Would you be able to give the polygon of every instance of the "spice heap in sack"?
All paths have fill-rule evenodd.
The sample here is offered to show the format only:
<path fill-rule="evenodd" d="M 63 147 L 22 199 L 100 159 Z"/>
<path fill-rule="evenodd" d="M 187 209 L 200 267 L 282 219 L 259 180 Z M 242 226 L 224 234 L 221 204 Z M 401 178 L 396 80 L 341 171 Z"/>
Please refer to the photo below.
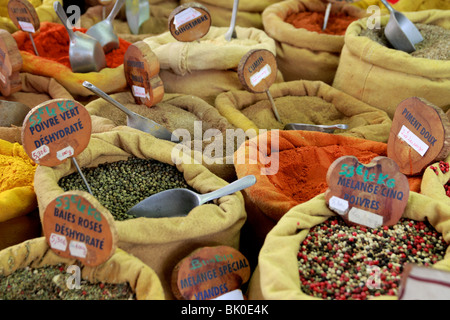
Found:
<path fill-rule="evenodd" d="M 34 34 L 33 37 L 39 56 L 36 57 L 31 41 L 27 32 L 22 31 L 18 31 L 13 34 L 23 59 L 23 66 L 21 71 L 29 73 L 53 78 L 63 85 L 73 96 L 87 96 L 93 94 L 81 85 L 83 81 L 89 81 L 107 93 L 120 91 L 127 87 L 123 66 L 123 57 L 128 47 L 131 43 L 119 38 L 119 48 L 113 50 L 105 55 L 107 64 L 107 67 L 98 72 L 80 73 L 75 73 L 71 70 L 69 58 L 69 36 L 64 26 L 60 23 L 42 22 L 39 31 Z M 75 29 L 86 33 L 86 29 L 80 29 Z"/>
<path fill-rule="evenodd" d="M 0 299 L 9 300 L 164 300 L 164 295 L 160 281 L 154 271 L 137 258 L 120 249 L 116 249 L 112 256 L 105 262 L 98 266 L 93 267 L 84 265 L 75 259 L 60 257 L 50 249 L 44 237 L 39 237 L 10 247 L 0 251 Z M 77 279 L 74 275 L 80 275 L 79 289 L 77 286 Z"/>
<path fill-rule="evenodd" d="M 257 269 L 253 274 L 249 289 L 249 299 L 290 300 L 343 299 L 395 299 L 399 285 L 398 280 L 406 263 L 412 263 L 447 271 L 450 265 L 450 257 L 448 246 L 450 239 L 450 207 L 440 201 L 432 200 L 428 197 L 415 192 L 410 192 L 408 203 L 399 221 L 391 227 L 380 227 L 376 229 L 362 226 L 347 226 L 338 215 L 328 208 L 323 194 L 293 208 L 283 216 L 275 227 L 270 231 L 260 252 Z"/>
<path fill-rule="evenodd" d="M 447 158 L 441 161 L 431 164 L 425 168 L 422 179 L 420 192 L 423 194 L 435 199 L 443 201 L 450 204 L 450 155 Z"/>
<path fill-rule="evenodd" d="M 425 41 L 417 46 L 417 51 L 411 54 L 385 46 L 369 37 L 374 32 L 378 33 L 382 30 L 370 30 L 368 18 L 364 18 L 354 22 L 349 27 L 345 35 L 345 43 L 340 58 L 340 63 L 336 72 L 333 87 L 345 92 L 366 103 L 387 112 L 392 119 L 396 109 L 401 101 L 414 96 L 422 98 L 441 108 L 446 112 L 450 106 L 450 94 L 448 89 L 450 85 L 450 60 L 437 60 L 448 57 L 448 30 L 450 30 L 450 10 L 425 10 L 414 12 L 405 12 L 404 15 L 415 24 L 423 29 Z M 389 21 L 389 15 L 381 15 L 380 20 L 380 25 L 383 29 Z"/>
<path fill-rule="evenodd" d="M 344 43 L 344 34 L 349 23 L 366 15 L 365 11 L 346 3 L 333 3 L 327 29 L 322 31 L 324 17 L 327 4 L 319 0 L 288 0 L 271 5 L 265 9 L 262 16 L 265 32 L 275 40 L 277 47 L 276 51 L 278 68 L 282 73 L 286 81 L 297 80 L 319 80 L 331 85 L 339 62 L 339 56 Z"/>
<path fill-rule="evenodd" d="M 4 140 L 0 140 L 0 222 L 6 221 L 15 217 L 26 215 L 36 209 L 37 205 L 36 195 L 34 189 L 34 176 L 37 165 L 28 156 L 21 145 L 18 143 L 12 143 Z"/>

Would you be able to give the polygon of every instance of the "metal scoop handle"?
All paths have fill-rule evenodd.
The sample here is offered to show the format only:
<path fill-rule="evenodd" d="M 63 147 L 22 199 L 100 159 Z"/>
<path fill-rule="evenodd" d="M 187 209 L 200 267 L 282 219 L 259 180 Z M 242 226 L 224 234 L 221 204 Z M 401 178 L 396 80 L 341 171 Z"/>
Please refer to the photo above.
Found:
<path fill-rule="evenodd" d="M 385 0 L 381 0 L 381 1 L 386 7 L 389 11 L 389 12 L 394 13 L 395 11 L 392 6 L 388 3 L 389 2 Z"/>
<path fill-rule="evenodd" d="M 228 195 L 249 187 L 256 183 L 256 177 L 253 175 L 249 175 L 239 179 L 224 187 L 209 193 L 199 195 L 200 201 L 200 205 L 212 200 Z"/>
<path fill-rule="evenodd" d="M 113 21 L 120 10 L 125 2 L 125 0 L 117 0 L 114 5 L 112 10 L 109 14 L 107 18 L 104 20 L 108 20 L 110 22 L 112 22 Z"/>
<path fill-rule="evenodd" d="M 229 29 L 225 35 L 225 39 L 228 41 L 230 41 L 233 36 L 233 33 L 235 33 L 235 29 L 236 19 L 239 2 L 239 0 L 234 0 L 234 2 L 231 20 Z"/>
<path fill-rule="evenodd" d="M 100 89 L 98 88 L 94 85 L 87 81 L 83 81 L 83 86 L 112 104 L 131 117 L 135 115 L 135 113 L 130 110 L 108 95 Z"/>
<path fill-rule="evenodd" d="M 65 27 L 68 32 L 70 40 L 73 41 L 75 40 L 75 35 L 73 30 L 67 25 L 68 23 L 68 18 L 61 5 L 58 1 L 55 1 L 53 5 L 55 12 Z"/>

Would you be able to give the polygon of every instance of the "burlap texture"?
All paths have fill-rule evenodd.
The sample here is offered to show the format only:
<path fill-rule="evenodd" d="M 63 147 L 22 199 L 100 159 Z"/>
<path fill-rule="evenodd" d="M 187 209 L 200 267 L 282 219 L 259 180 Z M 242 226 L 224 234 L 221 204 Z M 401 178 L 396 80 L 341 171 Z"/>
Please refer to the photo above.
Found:
<path fill-rule="evenodd" d="M 391 5 L 395 10 L 403 12 L 419 11 L 432 9 L 449 10 L 450 8 L 450 3 L 446 0 L 399 0 L 399 1 Z M 388 9 L 384 6 L 380 0 L 363 0 L 352 3 L 356 6 L 360 8 L 367 9 L 370 5 L 375 5 L 380 7 L 384 13 L 388 13 Z"/>
<path fill-rule="evenodd" d="M 93 283 L 102 282 L 111 284 L 128 282 L 133 291 L 136 295 L 136 300 L 164 300 L 164 292 L 160 281 L 154 270 L 153 270 L 137 258 L 120 249 L 116 249 L 112 257 L 102 264 L 95 267 L 85 266 L 81 266 L 81 278 Z M 6 276 L 19 269 L 27 267 L 34 268 L 39 268 L 48 265 L 52 265 L 63 264 L 67 266 L 76 264 L 77 260 L 60 257 L 51 250 L 44 237 L 38 237 L 4 249 L 0 253 L 0 273 Z"/>
<path fill-rule="evenodd" d="M 358 36 L 366 27 L 368 19 L 364 18 L 354 22 L 348 27 L 345 37 L 345 44 L 341 52 L 340 61 L 333 84 L 334 87 L 386 112 L 392 118 L 399 103 L 405 99 L 414 96 L 420 97 L 427 100 L 446 111 L 450 106 L 450 61 L 433 60 L 413 57 L 407 53 L 385 47 L 366 37 Z M 406 17 L 414 23 L 433 24 L 450 30 L 450 10 L 426 10 L 422 11 L 404 13 Z M 381 26 L 385 26 L 389 19 L 389 15 L 383 15 L 381 19 Z"/>
<path fill-rule="evenodd" d="M 192 156 L 208 168 L 208 169 L 221 178 L 227 181 L 235 180 L 236 176 L 233 163 L 233 156 L 235 149 L 227 155 L 225 148 L 227 143 L 233 143 L 226 138 L 227 130 L 233 130 L 235 129 L 214 107 L 200 98 L 189 95 L 167 94 L 164 96 L 163 100 L 150 108 L 144 105 L 138 105 L 130 92 L 123 92 L 111 95 L 111 97 L 132 111 L 156 122 L 162 125 L 170 131 L 174 132 L 186 129 L 189 133 L 190 142 L 185 144 L 192 152 Z M 91 115 L 110 119 L 115 123 L 111 124 L 105 121 L 100 122 L 94 121 L 93 132 L 100 132 L 110 130 L 117 126 L 127 126 L 127 116 L 126 114 L 103 99 L 96 99 L 86 105 L 86 108 Z M 204 137 L 205 132 L 209 130 L 217 130 L 221 133 L 223 148 L 217 148 L 222 152 L 217 155 L 203 152 L 208 145 L 213 147 L 211 139 Z M 201 140 L 201 147 L 196 144 L 196 140 Z M 202 134 L 197 139 L 196 134 Z"/>
<path fill-rule="evenodd" d="M 259 29 L 263 29 L 263 25 L 261 15 L 265 8 L 272 4 L 281 1 L 279 0 L 267 0 L 257 1 L 247 0 L 243 1 L 239 1 L 236 19 L 236 25 L 242 27 L 254 27 Z M 204 0 L 200 1 L 194 1 L 201 4 L 207 8 L 211 15 L 212 25 L 219 27 L 229 27 L 231 19 L 234 1 L 220 0 L 217 1 L 213 0 Z M 180 4 L 195 2 L 188 0 L 180 0 Z"/>
<path fill-rule="evenodd" d="M 249 287 L 248 296 L 250 300 L 264 299 L 271 300 L 318 300 L 317 298 L 307 295 L 301 291 L 300 285 L 297 256 L 301 243 L 309 233 L 309 229 L 323 222 L 335 214 L 326 204 L 324 194 L 320 194 L 309 201 L 294 207 L 283 216 L 278 223 L 268 234 L 259 255 L 258 266 L 252 276 Z M 402 217 L 420 221 L 428 220 L 437 232 L 441 233 L 446 243 L 450 243 L 450 206 L 440 201 L 430 201 L 430 198 L 415 192 L 411 192 L 404 212 Z M 450 271 L 450 247 L 448 247 L 444 259 L 433 265 L 434 268 Z M 396 296 L 378 296 L 377 299 L 396 299 Z"/>
<path fill-rule="evenodd" d="M 246 216 L 242 194 L 238 193 L 217 199 L 215 204 L 205 204 L 195 208 L 186 217 L 164 218 L 140 218 L 115 222 L 118 233 L 118 247 L 135 256 L 155 270 L 161 280 L 165 293 L 166 298 L 173 299 L 170 287 L 171 274 L 174 266 L 183 258 L 195 249 L 201 246 L 218 245 L 227 245 L 238 249 L 240 230 L 245 220 Z M 171 153 L 175 143 L 158 139 L 134 129 L 126 127 L 119 127 L 115 130 L 92 135 L 89 145 L 76 159 L 80 167 L 91 167 L 106 162 L 112 162 L 126 159 L 131 155 L 141 158 L 149 158 L 169 164 L 179 163 L 176 168 L 182 172 L 186 181 L 193 189 L 202 194 L 215 190 L 227 185 L 225 181 L 212 173 L 204 165 L 192 163 L 190 155 L 175 155 L 173 159 Z M 35 176 L 35 190 L 37 195 L 41 218 L 46 207 L 50 201 L 63 192 L 57 183 L 61 177 L 76 171 L 76 168 L 70 160 L 60 165 L 53 167 L 46 167 L 38 166 Z"/>
<path fill-rule="evenodd" d="M 39 104 L 49 100 L 61 98 L 66 99 L 73 99 L 72 95 L 60 84 L 54 78 L 35 75 L 28 73 L 20 73 L 22 87 L 20 91 L 14 93 L 7 97 L 0 97 L 0 99 L 5 100 L 23 103 L 32 109 Z M 15 142 L 22 143 L 21 136 L 21 127 L 0 127 L 0 139 L 6 140 L 10 142 Z"/>
<path fill-rule="evenodd" d="M 330 86 L 322 82 L 318 81 L 297 80 L 274 84 L 270 87 L 270 91 L 276 106 L 278 98 L 290 96 L 301 96 L 318 97 L 329 103 L 334 104 L 334 110 L 325 108 L 312 112 L 306 106 L 302 119 L 296 122 L 327 125 L 341 123 L 346 124 L 350 127 L 346 130 L 337 130 L 335 134 L 339 135 L 353 137 L 382 142 L 387 142 L 392 121 L 386 113 L 354 98 L 353 97 Z M 270 103 L 266 93 L 255 94 L 243 90 L 224 93 L 217 96 L 215 103 L 216 107 L 222 115 L 228 119 L 230 123 L 245 131 L 251 129 L 257 132 L 261 129 L 274 129 L 272 128 L 260 128 L 250 119 L 242 113 L 243 110 L 263 100 L 269 105 Z M 292 108 L 302 108 L 302 105 L 296 105 Z M 317 119 L 322 119 L 323 123 L 319 123 Z M 276 121 L 275 117 L 272 113 L 271 116 Z"/>
<path fill-rule="evenodd" d="M 277 51 L 277 64 L 284 77 L 285 81 L 298 80 L 319 80 L 331 85 L 339 64 L 339 56 L 344 44 L 344 35 L 321 34 L 316 32 L 312 32 L 302 28 L 297 28 L 293 25 L 285 21 L 289 15 L 305 11 L 314 12 L 324 12 L 326 8 L 326 3 L 320 0 L 288 0 L 271 5 L 264 10 L 262 17 L 265 32 L 276 41 Z M 336 3 L 332 5 L 331 14 L 336 14 L 342 12 L 356 18 L 360 18 L 366 15 L 365 11 L 346 3 Z"/>
<path fill-rule="evenodd" d="M 164 84 L 165 93 L 190 94 L 201 98 L 213 105 L 216 97 L 220 93 L 243 88 L 236 71 L 240 61 L 247 52 L 254 49 L 267 49 L 276 55 L 275 42 L 264 31 L 253 28 L 236 27 L 237 38 L 227 42 L 224 37 L 228 28 L 211 27 L 208 33 L 198 41 L 188 42 L 179 42 L 168 32 L 153 37 L 149 37 L 143 40 L 156 55 L 160 63 L 160 71 L 159 75 Z M 278 72 L 277 82 L 283 82 L 283 76 Z"/>
<path fill-rule="evenodd" d="M 431 164 L 425 168 L 422 178 L 420 193 L 430 197 L 431 198 L 442 201 L 449 205 L 450 205 L 450 197 L 446 194 L 445 185 L 449 182 L 450 178 L 450 171 L 443 173 L 439 168 L 439 162 Z M 449 163 L 450 159 L 450 155 L 442 161 Z M 431 165 L 437 169 L 438 174 L 431 168 Z"/>

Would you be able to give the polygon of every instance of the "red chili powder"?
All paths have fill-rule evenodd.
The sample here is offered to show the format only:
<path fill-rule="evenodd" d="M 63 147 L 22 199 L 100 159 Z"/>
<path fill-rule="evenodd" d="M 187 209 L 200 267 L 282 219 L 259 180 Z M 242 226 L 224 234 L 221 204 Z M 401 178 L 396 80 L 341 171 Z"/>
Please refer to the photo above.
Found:
<path fill-rule="evenodd" d="M 41 23 L 39 31 L 33 35 L 33 39 L 40 57 L 55 61 L 71 68 L 69 57 L 69 45 L 70 41 L 68 33 L 64 26 L 61 24 L 44 22 Z M 105 55 L 106 59 L 107 68 L 115 68 L 123 64 L 124 54 L 131 43 L 119 38 L 119 48 L 112 50 Z M 25 51 L 30 53 L 35 54 L 31 41 L 28 35 L 25 36 L 15 36 L 19 50 Z M 84 28 L 74 28 L 74 31 L 79 31 L 84 33 L 88 30 Z"/>
<path fill-rule="evenodd" d="M 324 12 L 298 12 L 290 15 L 285 19 L 285 22 L 292 24 L 294 27 L 307 29 L 309 31 L 328 34 L 337 35 L 344 35 L 349 24 L 358 18 L 350 16 L 343 12 L 332 14 L 331 12 L 328 21 L 326 30 L 322 30 L 323 25 L 324 21 Z"/>

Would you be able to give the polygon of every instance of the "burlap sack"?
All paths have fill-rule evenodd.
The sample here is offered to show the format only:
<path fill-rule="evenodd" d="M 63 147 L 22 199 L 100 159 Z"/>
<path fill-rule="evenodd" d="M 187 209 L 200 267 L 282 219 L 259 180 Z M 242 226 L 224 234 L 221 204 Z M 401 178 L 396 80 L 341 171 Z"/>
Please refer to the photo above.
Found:
<path fill-rule="evenodd" d="M 431 164 L 425 168 L 422 178 L 420 193 L 430 197 L 434 199 L 442 201 L 449 205 L 450 205 L 450 197 L 446 193 L 445 185 L 449 182 L 450 178 L 450 172 L 444 172 L 440 170 L 439 162 Z M 450 159 L 450 155 L 442 162 L 449 163 Z M 434 170 L 430 167 L 433 167 L 437 170 Z"/>
<path fill-rule="evenodd" d="M 168 32 L 152 37 L 147 38 L 143 40 L 156 55 L 160 63 L 160 71 L 159 75 L 164 84 L 165 93 L 177 93 L 197 96 L 214 105 L 215 97 L 220 93 L 243 88 L 236 71 L 240 61 L 247 52 L 254 49 L 267 49 L 276 55 L 275 42 L 264 31 L 253 28 L 236 27 L 237 38 L 227 42 L 224 37 L 228 28 L 211 27 L 208 33 L 198 41 L 190 42 L 179 42 Z M 283 82 L 283 76 L 278 72 L 277 82 Z"/>
<path fill-rule="evenodd" d="M 111 284 L 128 282 L 136 296 L 136 300 L 164 300 L 164 292 L 160 281 L 154 270 L 153 270 L 137 258 L 120 249 L 116 249 L 112 257 L 102 264 L 95 267 L 85 266 L 81 266 L 81 278 L 93 283 L 102 282 Z M 39 237 L 10 247 L 0 251 L 0 273 L 6 276 L 11 274 L 18 270 L 26 267 L 35 268 L 39 268 L 48 265 L 64 264 L 66 266 L 74 265 L 78 262 L 74 259 L 64 258 L 59 256 L 52 251 L 48 245 L 45 237 Z"/>
<path fill-rule="evenodd" d="M 29 0 L 30 4 L 34 7 L 39 18 L 40 22 L 48 21 L 49 22 L 57 22 L 59 19 L 56 14 L 53 8 L 53 3 L 56 1 L 60 2 L 62 5 L 63 1 L 62 0 Z M 6 30 L 11 33 L 18 31 L 18 29 L 9 17 L 7 5 L 8 5 L 9 0 L 0 0 L 0 28 Z"/>
<path fill-rule="evenodd" d="M 35 75 L 28 73 L 20 73 L 22 87 L 20 91 L 14 93 L 7 97 L 0 97 L 1 100 L 5 100 L 23 103 L 31 109 L 39 104 L 49 100 L 61 98 L 66 99 L 73 99 L 72 95 L 60 84 L 54 78 Z M 21 136 L 21 127 L 0 127 L 0 139 L 12 142 L 22 143 Z"/>
<path fill-rule="evenodd" d="M 241 234 L 241 250 L 251 261 L 255 259 L 268 233 L 290 209 L 313 198 L 327 189 L 326 176 L 329 167 L 339 156 L 350 155 L 356 156 L 363 163 L 368 163 L 376 156 L 387 156 L 387 144 L 369 140 L 327 133 L 308 131 L 273 131 L 267 134 L 261 134 L 257 137 L 249 140 L 239 148 L 235 155 L 235 169 L 238 178 L 248 175 L 255 175 L 257 183 L 243 191 L 247 215 L 247 219 Z M 411 191 L 420 191 L 421 176 L 407 177 Z M 266 170 L 269 166 L 270 170 Z"/>
<path fill-rule="evenodd" d="M 403 12 L 419 11 L 432 9 L 449 10 L 450 8 L 450 3 L 446 0 L 399 0 L 399 1 L 391 5 L 395 10 Z M 381 8 L 384 13 L 388 13 L 388 9 L 384 6 L 380 0 L 363 0 L 352 3 L 356 6 L 360 8 L 366 9 L 370 6 L 375 5 Z"/>
<path fill-rule="evenodd" d="M 271 300 L 293 300 L 318 299 L 307 295 L 301 291 L 300 286 L 297 256 L 301 243 L 308 234 L 309 229 L 323 222 L 336 214 L 326 206 L 324 194 L 321 194 L 311 200 L 293 208 L 283 216 L 275 227 L 269 233 L 259 255 L 258 266 L 252 276 L 248 292 L 249 300 L 264 299 Z M 450 207 L 442 202 L 438 201 L 430 201 L 429 197 L 411 191 L 407 205 L 402 217 L 420 221 L 428 220 L 435 229 L 442 234 L 445 242 L 450 243 Z M 434 268 L 450 271 L 450 251 L 448 247 L 444 259 L 433 265 Z M 396 296 L 381 296 L 377 299 L 396 299 Z"/>
<path fill-rule="evenodd" d="M 420 97 L 428 100 L 445 111 L 450 107 L 450 61 L 431 60 L 413 57 L 407 53 L 385 47 L 366 37 L 359 36 L 362 30 L 367 28 L 367 20 L 365 18 L 352 23 L 347 30 L 345 37 L 345 44 L 342 50 L 340 61 L 333 84 L 334 87 L 386 112 L 392 118 L 399 103 L 405 99 L 414 96 Z M 405 13 L 406 17 L 415 23 L 419 23 L 436 25 L 450 29 L 450 10 L 426 10 L 422 11 Z M 389 19 L 389 15 L 383 15 L 381 19 L 381 26 L 385 26 Z"/>
<path fill-rule="evenodd" d="M 115 222 L 118 233 L 118 247 L 135 256 L 154 269 L 160 279 L 164 289 L 166 298 L 173 299 L 170 284 L 172 270 L 178 262 L 198 247 L 214 245 L 227 245 L 238 249 L 239 244 L 240 230 L 245 220 L 246 216 L 242 194 L 238 193 L 217 199 L 215 204 L 205 204 L 195 208 L 186 217 L 164 218 L 140 218 Z M 92 135 L 89 145 L 76 159 L 80 167 L 93 167 L 105 162 L 112 162 L 126 159 L 131 155 L 141 158 L 151 158 L 155 160 L 170 164 L 179 163 L 176 168 L 182 172 L 187 183 L 200 193 L 206 193 L 220 188 L 228 184 L 215 175 L 202 165 L 193 163 L 190 155 L 171 156 L 174 143 L 162 140 L 128 127 L 119 127 L 115 130 Z M 35 176 L 35 186 L 41 217 L 48 203 L 64 191 L 57 184 L 60 178 L 77 170 L 72 161 L 68 161 L 60 165 L 53 167 L 46 167 L 38 166 Z"/>
<path fill-rule="evenodd" d="M 78 73 L 60 63 L 33 54 L 26 51 L 20 50 L 23 62 L 21 72 L 24 72 L 47 77 L 53 78 L 68 90 L 69 93 L 75 97 L 85 97 L 93 94 L 81 84 L 85 81 L 89 81 L 103 91 L 107 93 L 111 93 L 123 91 L 127 87 L 127 83 L 125 77 L 123 64 L 115 68 L 110 68 L 106 67 L 98 72 Z M 23 31 L 17 31 L 12 34 L 17 42 L 19 49 L 24 41 L 29 38 L 28 34 Z M 52 22 L 42 22 L 41 28 L 46 25 Z"/>
<path fill-rule="evenodd" d="M 272 4 L 281 1 L 279 0 L 267 0 L 257 1 L 247 0 L 243 1 L 241 0 L 239 3 L 236 20 L 236 25 L 242 27 L 254 27 L 259 29 L 263 29 L 263 25 L 261 15 L 265 8 Z M 229 27 L 231 19 L 234 1 L 224 0 L 204 0 L 200 1 L 180 0 L 180 4 L 195 2 L 204 5 L 209 11 L 211 15 L 212 25 L 219 27 Z"/>
<path fill-rule="evenodd" d="M 277 51 L 277 64 L 284 77 L 285 81 L 298 80 L 319 80 L 331 85 L 333 81 L 339 62 L 339 56 L 344 44 L 344 35 L 321 34 L 301 28 L 297 28 L 293 25 L 285 21 L 288 16 L 292 14 L 306 11 L 317 12 L 324 12 L 326 8 L 326 2 L 319 0 L 288 0 L 271 5 L 264 10 L 262 17 L 265 32 L 276 41 Z M 360 18 L 366 15 L 365 11 L 346 3 L 333 3 L 331 14 L 336 14 L 342 12 L 356 18 Z"/>
<path fill-rule="evenodd" d="M 214 107 L 200 98 L 189 95 L 167 94 L 164 96 L 163 100 L 150 108 L 144 105 L 138 105 L 130 92 L 123 92 L 111 95 L 111 97 L 132 111 L 156 122 L 162 125 L 170 131 L 176 133 L 183 134 L 187 130 L 187 137 L 189 141 L 183 144 L 188 149 L 192 151 L 192 156 L 214 173 L 221 178 L 229 182 L 235 180 L 236 176 L 233 163 L 233 155 L 236 148 L 235 147 L 227 153 L 227 144 L 234 144 L 226 130 L 234 130 L 235 128 Z M 97 99 L 85 105 L 90 115 L 106 118 L 113 121 L 113 125 L 109 125 L 108 122 L 96 122 L 92 131 L 99 132 L 106 131 L 112 129 L 117 126 L 127 126 L 127 118 L 126 114 L 103 99 Z M 219 134 L 215 137 L 219 137 L 223 148 L 217 147 L 218 155 L 213 152 L 204 152 L 209 144 L 213 149 L 211 138 L 203 136 L 208 130 L 211 132 L 217 130 Z M 201 141 L 200 145 L 194 141 Z"/>
<path fill-rule="evenodd" d="M 348 130 L 336 130 L 334 134 L 345 136 L 361 138 L 381 142 L 387 142 L 392 121 L 386 113 L 368 105 L 320 81 L 298 80 L 272 84 L 270 91 L 275 103 L 285 103 L 285 110 L 302 110 L 293 122 L 326 125 L 342 123 L 348 125 Z M 251 129 L 257 132 L 261 129 L 282 129 L 286 123 L 280 125 L 271 111 L 270 102 L 266 93 L 256 94 L 241 90 L 224 93 L 217 96 L 215 104 L 220 113 L 228 119 L 230 123 L 245 131 Z M 282 98 L 291 97 L 316 97 L 324 100 L 324 106 L 316 110 L 311 110 L 310 106 L 297 103 L 291 107 L 288 101 Z M 258 105 L 258 110 L 267 109 L 266 113 L 261 115 L 257 118 L 253 118 L 246 111 L 250 107 L 254 108 Z M 280 114 L 281 120 L 288 118 L 289 112 L 285 115 Z M 272 126 L 261 127 L 262 123 Z"/>

